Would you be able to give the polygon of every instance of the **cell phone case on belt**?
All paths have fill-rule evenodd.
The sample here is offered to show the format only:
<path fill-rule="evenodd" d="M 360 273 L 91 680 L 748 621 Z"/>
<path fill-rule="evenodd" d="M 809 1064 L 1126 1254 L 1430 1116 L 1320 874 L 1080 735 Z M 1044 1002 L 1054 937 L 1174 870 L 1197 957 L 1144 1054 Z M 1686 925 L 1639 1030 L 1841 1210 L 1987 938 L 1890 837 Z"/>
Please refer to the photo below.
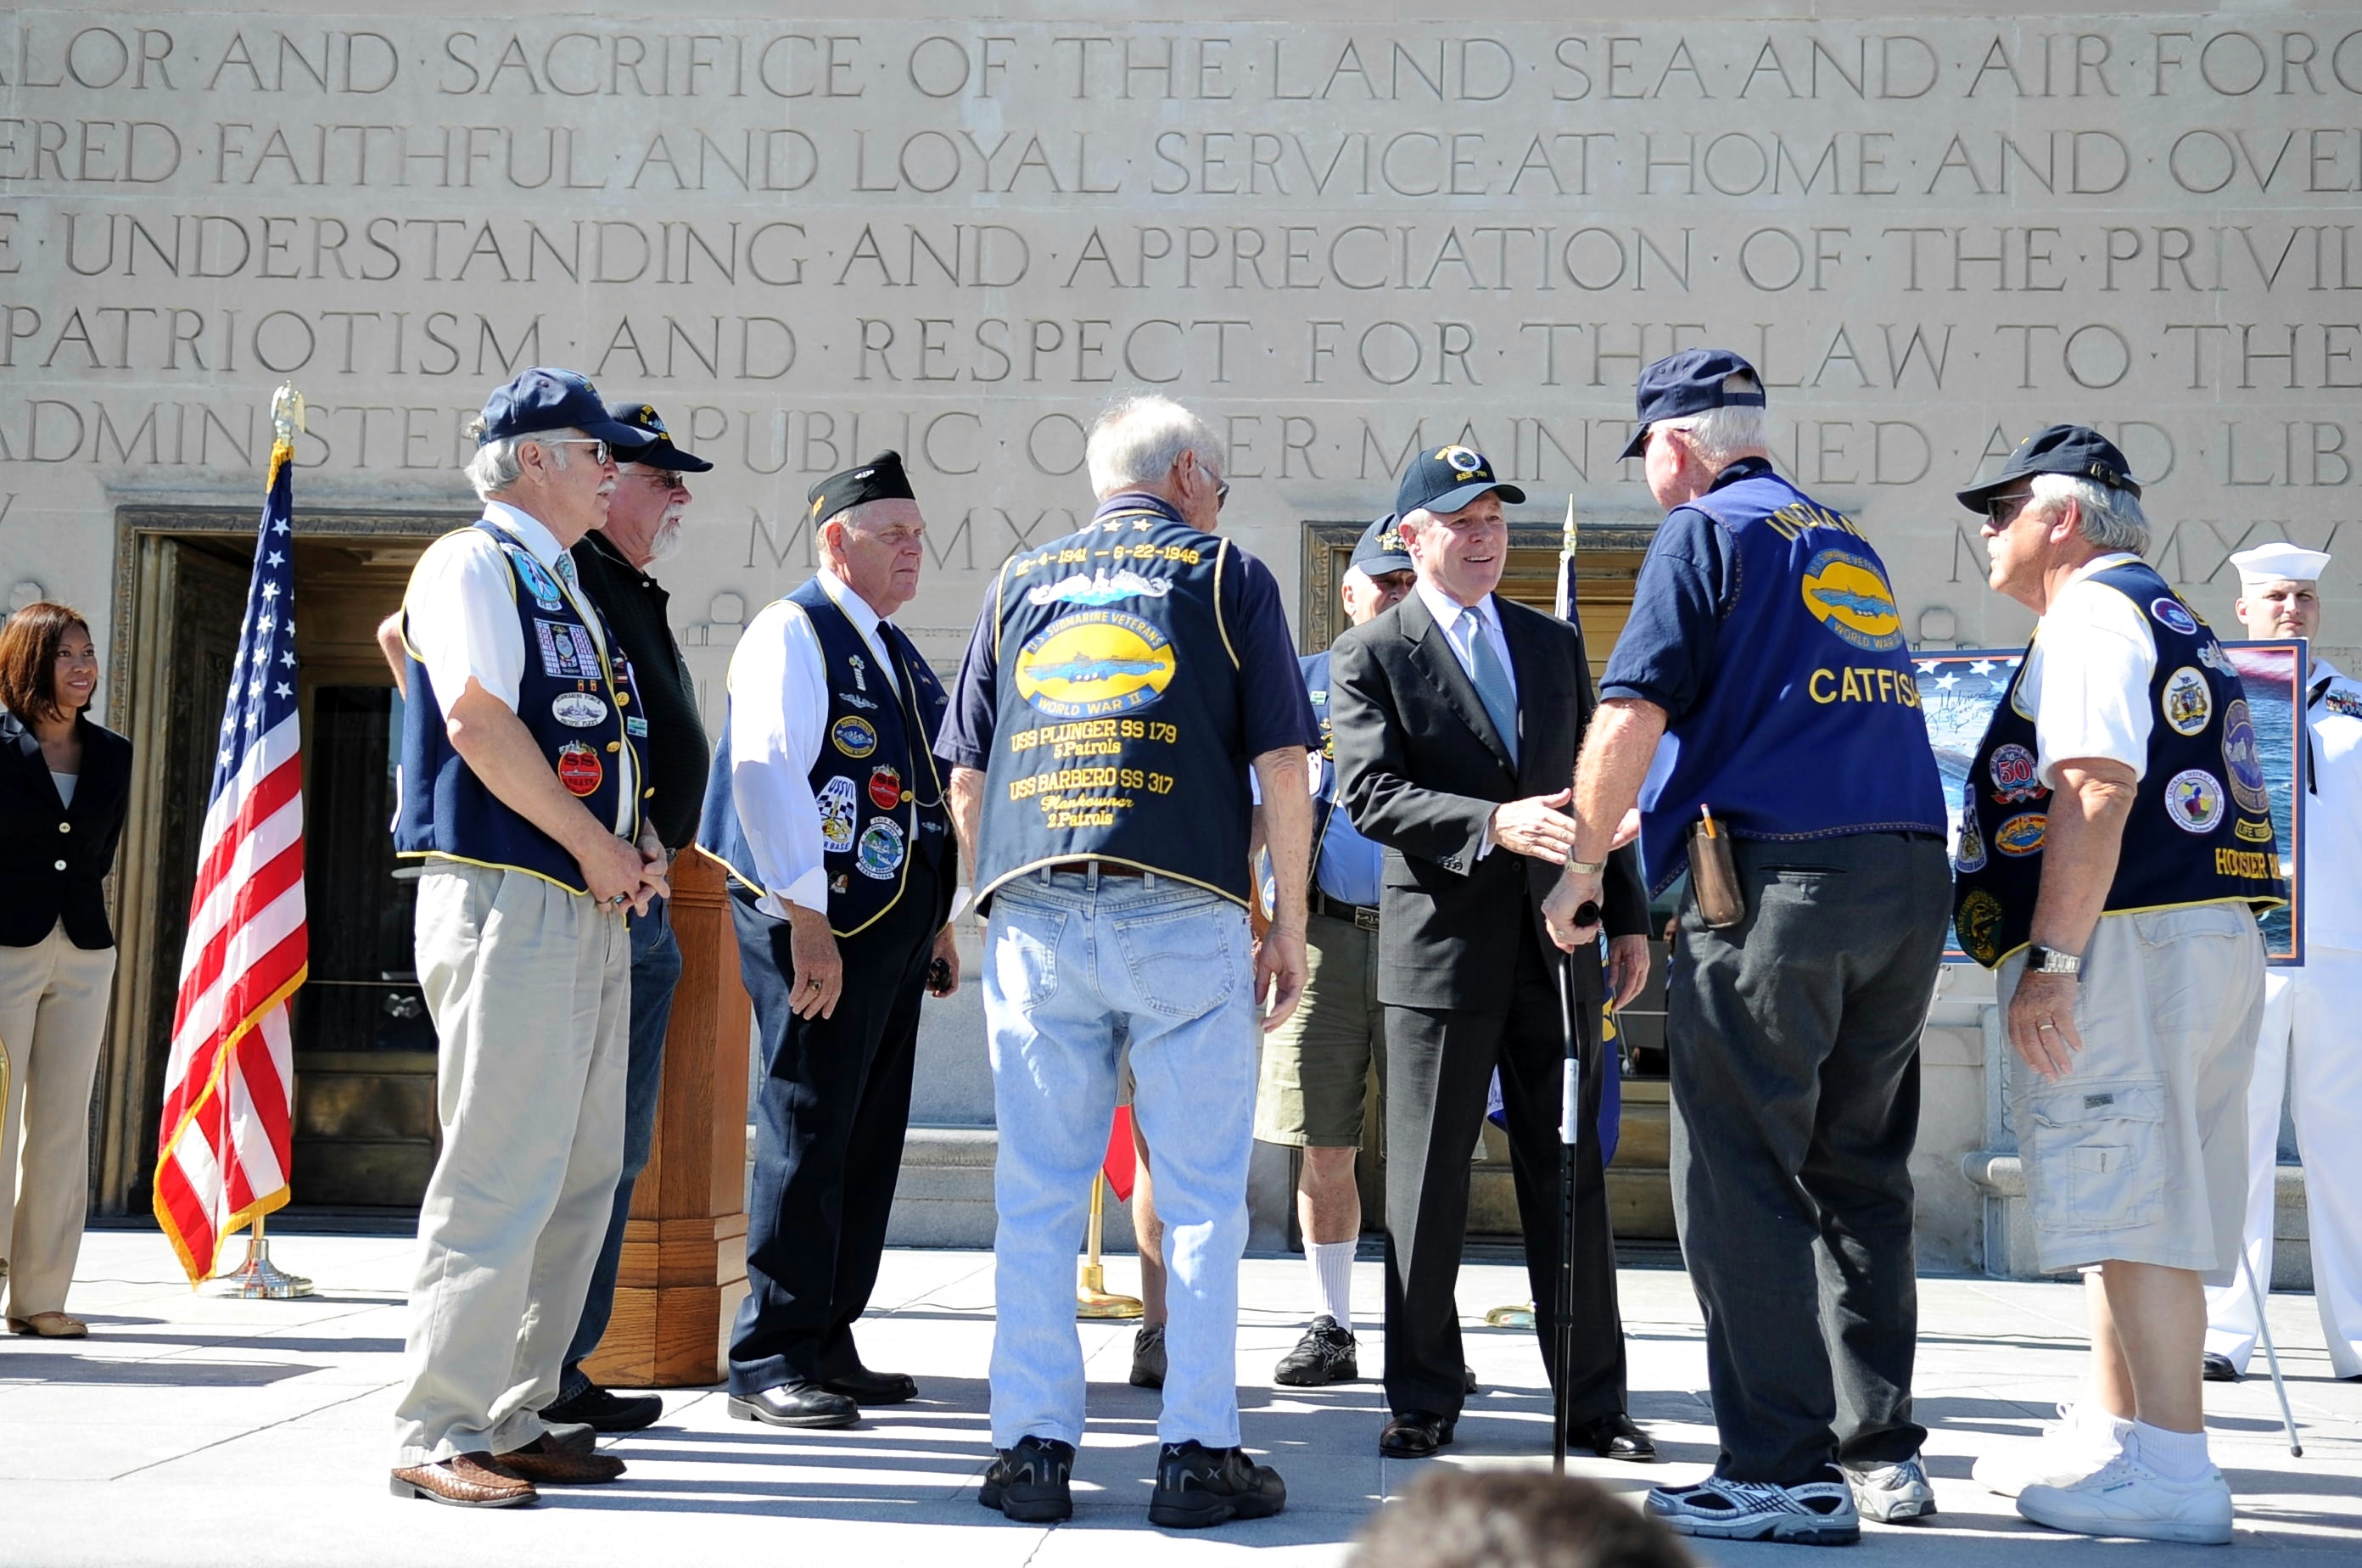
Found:
<path fill-rule="evenodd" d="M 1701 819 L 1691 830 L 1689 851 L 1694 893 L 1702 920 L 1710 929 L 1727 929 L 1744 923 L 1747 912 L 1728 834 L 1715 822 L 1708 808 L 1701 807 Z"/>

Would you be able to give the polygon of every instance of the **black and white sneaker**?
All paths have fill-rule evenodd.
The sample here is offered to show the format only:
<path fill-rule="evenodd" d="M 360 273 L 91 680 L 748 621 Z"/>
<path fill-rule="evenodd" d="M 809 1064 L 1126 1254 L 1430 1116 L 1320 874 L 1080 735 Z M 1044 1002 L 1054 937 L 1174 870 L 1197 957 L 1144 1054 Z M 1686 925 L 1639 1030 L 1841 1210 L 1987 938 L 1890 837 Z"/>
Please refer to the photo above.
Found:
<path fill-rule="evenodd" d="M 1175 1529 L 1205 1529 L 1231 1520 L 1264 1518 L 1281 1513 L 1286 1504 L 1286 1484 L 1274 1469 L 1254 1463 L 1242 1448 L 1210 1450 L 1196 1441 L 1162 1446 L 1148 1517 L 1152 1524 Z"/>
<path fill-rule="evenodd" d="M 1833 1466 L 1825 1468 L 1825 1477 L 1793 1485 L 1738 1481 L 1716 1476 L 1692 1486 L 1653 1488 L 1647 1497 L 1645 1511 L 1678 1534 L 1737 1540 L 1764 1540 L 1832 1546 L 1855 1544 L 1860 1540 L 1860 1517 L 1847 1482 Z"/>
<path fill-rule="evenodd" d="M 1907 1522 L 1933 1517 L 1938 1511 L 1934 1492 L 1919 1454 L 1915 1454 L 1898 1463 L 1860 1468 L 1841 1464 L 1840 1468 L 1851 1490 L 1859 1512 L 1864 1518 L 1885 1523 Z"/>
<path fill-rule="evenodd" d="M 1275 1383 L 1291 1386 L 1319 1386 L 1359 1380 L 1355 1336 L 1324 1313 L 1312 1320 L 1295 1347 L 1278 1363 L 1275 1374 Z"/>
<path fill-rule="evenodd" d="M 977 1496 L 980 1506 L 999 1510 L 1010 1520 L 1024 1522 L 1055 1522 L 1073 1517 L 1070 1480 L 1076 1450 L 1064 1441 L 1028 1435 L 1011 1449 L 1001 1450 L 988 1471 Z"/>
<path fill-rule="evenodd" d="M 1129 1381 L 1132 1386 L 1161 1390 L 1165 1380 L 1168 1367 L 1164 1325 L 1143 1325 L 1136 1333 Z"/>

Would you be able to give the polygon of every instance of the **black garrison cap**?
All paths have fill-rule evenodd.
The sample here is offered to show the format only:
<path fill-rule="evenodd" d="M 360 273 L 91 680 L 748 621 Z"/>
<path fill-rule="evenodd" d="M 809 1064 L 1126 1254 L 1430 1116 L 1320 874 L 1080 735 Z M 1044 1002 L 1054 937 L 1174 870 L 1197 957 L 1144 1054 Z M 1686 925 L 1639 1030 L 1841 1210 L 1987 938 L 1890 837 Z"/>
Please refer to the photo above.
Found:
<path fill-rule="evenodd" d="M 887 449 L 859 467 L 831 475 L 813 485 L 808 493 L 812 525 L 816 526 L 847 509 L 871 501 L 915 498 L 898 452 Z"/>
<path fill-rule="evenodd" d="M 2138 498 L 2142 486 L 2130 477 L 2128 461 L 2117 447 L 2089 426 L 2054 424 L 2020 441 L 1993 480 L 1955 492 L 1959 502 L 1970 512 L 1984 513 L 1988 499 L 2016 480 L 2032 474 L 2055 473 L 2086 479 Z"/>

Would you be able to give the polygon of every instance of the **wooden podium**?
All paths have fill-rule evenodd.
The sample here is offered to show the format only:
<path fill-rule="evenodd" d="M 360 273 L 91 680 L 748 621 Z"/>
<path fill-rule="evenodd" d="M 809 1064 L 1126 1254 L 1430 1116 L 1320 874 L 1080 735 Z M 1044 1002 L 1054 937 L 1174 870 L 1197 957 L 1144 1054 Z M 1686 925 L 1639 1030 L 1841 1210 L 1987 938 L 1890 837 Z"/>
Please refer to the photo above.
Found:
<path fill-rule="evenodd" d="M 724 1378 L 731 1327 L 747 1286 L 744 1200 L 750 1004 L 742 984 L 724 875 L 715 863 L 693 849 L 674 859 L 670 916 L 683 966 L 669 1020 L 651 1159 L 635 1187 L 611 1325 L 583 1371 L 602 1386 L 630 1387 L 705 1386 Z"/>

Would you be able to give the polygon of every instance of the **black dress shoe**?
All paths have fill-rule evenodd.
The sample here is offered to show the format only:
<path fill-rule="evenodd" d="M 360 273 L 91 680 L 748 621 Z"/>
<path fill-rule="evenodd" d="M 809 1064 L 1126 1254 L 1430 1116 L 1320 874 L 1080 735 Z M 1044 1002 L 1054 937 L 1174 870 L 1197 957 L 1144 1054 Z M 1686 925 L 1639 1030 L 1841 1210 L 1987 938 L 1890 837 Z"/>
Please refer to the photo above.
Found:
<path fill-rule="evenodd" d="M 917 1392 L 915 1382 L 909 1375 L 896 1373 L 883 1373 L 859 1367 L 851 1373 L 824 1380 L 821 1386 L 832 1393 L 844 1396 L 861 1405 L 884 1405 L 906 1402 L 914 1398 Z"/>
<path fill-rule="evenodd" d="M 1570 1432 L 1570 1447 L 1588 1447 L 1600 1457 L 1637 1463 L 1654 1463 L 1660 1455 L 1652 1440 L 1623 1413 L 1616 1412 L 1573 1425 Z"/>
<path fill-rule="evenodd" d="M 2202 1353 L 2202 1380 L 2207 1382 L 2235 1383 L 2242 1381 L 2242 1375 L 2228 1357 L 2215 1353 Z"/>
<path fill-rule="evenodd" d="M 656 1396 L 621 1396 L 594 1384 L 577 1396 L 553 1403 L 543 1409 L 542 1418 L 546 1423 L 586 1426 L 597 1432 L 614 1434 L 642 1430 L 654 1424 L 663 1414 L 663 1401 Z"/>
<path fill-rule="evenodd" d="M 785 1384 L 745 1396 L 732 1394 L 727 1400 L 727 1413 L 734 1419 L 756 1421 L 785 1428 L 840 1428 L 855 1424 L 860 1413 L 855 1400 L 815 1383 L 807 1381 Z"/>
<path fill-rule="evenodd" d="M 1381 1434 L 1378 1446 L 1381 1455 L 1391 1458 L 1425 1458 L 1452 1441 L 1457 1420 L 1430 1412 L 1412 1410 L 1392 1413 Z"/>

